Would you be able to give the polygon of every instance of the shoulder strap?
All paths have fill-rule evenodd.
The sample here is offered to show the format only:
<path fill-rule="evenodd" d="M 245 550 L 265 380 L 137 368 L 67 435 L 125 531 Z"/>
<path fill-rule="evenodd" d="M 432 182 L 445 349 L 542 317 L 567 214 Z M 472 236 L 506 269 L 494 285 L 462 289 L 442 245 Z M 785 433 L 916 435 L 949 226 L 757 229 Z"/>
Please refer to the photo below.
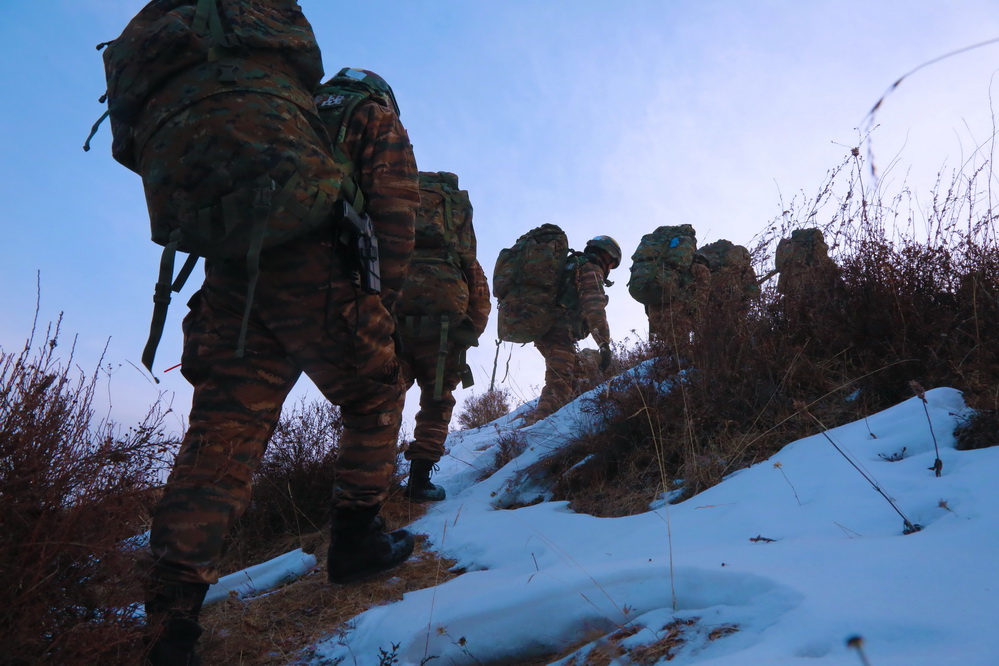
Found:
<path fill-rule="evenodd" d="M 333 156 L 336 162 L 345 165 L 348 176 L 341 185 L 342 198 L 348 202 L 359 213 L 364 212 L 364 205 L 363 194 L 357 184 L 356 179 L 356 165 L 345 149 L 345 142 L 348 123 L 360 103 L 374 97 L 374 92 L 359 88 L 353 88 L 331 87 L 330 90 L 349 97 L 349 101 L 340 108 L 339 115 L 334 120 L 333 126 L 327 125 L 332 146 Z"/>

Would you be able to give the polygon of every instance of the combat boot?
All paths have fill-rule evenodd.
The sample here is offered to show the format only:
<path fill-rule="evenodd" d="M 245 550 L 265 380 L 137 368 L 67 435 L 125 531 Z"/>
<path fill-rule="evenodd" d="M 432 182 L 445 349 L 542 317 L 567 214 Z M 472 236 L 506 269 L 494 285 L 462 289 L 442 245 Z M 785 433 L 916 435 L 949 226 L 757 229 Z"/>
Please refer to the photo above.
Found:
<path fill-rule="evenodd" d="M 403 490 L 405 496 L 413 501 L 422 502 L 430 501 L 434 502 L 443 500 L 447 497 L 444 488 L 431 483 L 430 478 L 435 466 L 434 462 L 423 460 L 411 460 L 410 465 L 410 472 L 408 484 Z"/>
<path fill-rule="evenodd" d="M 148 638 L 145 665 L 150 666 L 200 666 L 201 662 L 194 649 L 203 631 L 197 621 L 209 586 L 207 583 L 186 583 L 157 581 L 151 582 L 145 605 Z"/>
<path fill-rule="evenodd" d="M 330 583 L 339 584 L 359 582 L 378 573 L 394 568 L 409 558 L 415 547 L 415 538 L 407 531 L 402 529 L 386 534 L 384 521 L 378 514 L 379 506 L 361 509 L 334 509 L 331 525 L 331 539 L 327 557 L 327 572 Z"/>

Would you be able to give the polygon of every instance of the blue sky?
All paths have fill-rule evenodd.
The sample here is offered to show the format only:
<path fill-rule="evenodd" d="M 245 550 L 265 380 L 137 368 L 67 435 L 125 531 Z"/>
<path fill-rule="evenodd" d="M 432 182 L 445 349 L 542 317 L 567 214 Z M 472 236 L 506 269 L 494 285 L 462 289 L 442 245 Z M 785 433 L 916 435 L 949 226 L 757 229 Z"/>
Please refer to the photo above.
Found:
<path fill-rule="evenodd" d="M 595 234 L 613 234 L 630 255 L 642 234 L 661 224 L 693 223 L 701 243 L 723 238 L 745 244 L 780 211 L 781 199 L 817 189 L 826 173 L 858 140 L 866 112 L 897 77 L 935 56 L 999 36 L 999 17 L 989 1 L 881 0 L 732 0 L 599 2 L 592 0 L 417 3 L 385 0 L 351 4 L 322 0 L 301 0 L 320 40 L 328 74 L 346 65 L 378 71 L 394 86 L 421 169 L 455 171 L 472 196 L 482 264 L 490 276 L 497 252 L 529 228 L 548 221 L 561 224 L 577 248 Z M 189 405 L 190 389 L 178 372 L 166 373 L 158 387 L 136 369 L 148 326 L 159 248 L 150 242 L 140 179 L 111 160 L 107 126 L 96 136 L 90 154 L 80 150 L 91 125 L 103 110 L 96 100 L 104 90 L 102 60 L 93 46 L 116 35 L 144 2 L 133 0 L 0 0 L 0 49 L 4 100 L 0 113 L 0 180 L 4 197 L 0 251 L 0 348 L 18 350 L 29 333 L 40 278 L 42 324 L 65 312 L 63 350 L 77 336 L 75 363 L 92 372 L 106 346 L 104 366 L 111 380 L 104 393 L 112 418 L 129 425 L 138 419 L 160 392 L 174 403 L 178 430 Z M 999 47 L 990 45 L 914 73 L 890 96 L 878 115 L 873 149 L 881 167 L 898 160 L 891 177 L 897 187 L 904 177 L 920 196 L 927 196 L 935 172 L 960 166 L 993 131 L 989 98 Z M 609 308 L 613 337 L 646 335 L 642 308 L 627 295 L 625 270 L 618 270 Z M 541 358 L 533 348 L 503 346 L 513 376 L 508 385 L 519 398 L 533 398 L 543 377 Z M 158 357 L 158 371 L 180 360 L 180 327 L 192 284 L 175 301 Z M 495 349 L 493 324 L 471 357 L 480 390 L 487 387 Z"/>

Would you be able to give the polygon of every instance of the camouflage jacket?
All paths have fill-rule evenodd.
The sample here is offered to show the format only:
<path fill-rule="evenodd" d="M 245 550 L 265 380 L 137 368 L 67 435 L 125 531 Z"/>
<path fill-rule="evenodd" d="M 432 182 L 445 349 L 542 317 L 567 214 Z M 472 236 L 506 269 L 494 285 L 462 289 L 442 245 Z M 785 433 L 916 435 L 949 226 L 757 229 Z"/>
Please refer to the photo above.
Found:
<path fill-rule="evenodd" d="M 610 340 L 609 326 L 606 315 L 606 306 L 609 300 L 604 291 L 603 284 L 606 276 L 602 268 L 593 261 L 587 261 L 577 268 L 575 276 L 575 285 L 578 296 L 578 313 L 570 313 L 570 317 L 580 317 L 585 326 L 579 339 L 583 339 L 587 333 L 591 335 L 598 346 L 609 344 Z"/>
<path fill-rule="evenodd" d="M 469 258 L 464 256 L 462 258 L 463 269 L 468 282 L 469 294 L 469 302 L 466 314 L 470 327 L 476 338 L 482 334 L 486 327 L 491 310 L 490 291 L 486 277 L 480 264 L 474 256 Z"/>
<path fill-rule="evenodd" d="M 348 122 L 344 148 L 357 166 L 356 181 L 365 199 L 365 211 L 371 218 L 379 242 L 383 302 L 391 309 L 402 287 L 414 245 L 414 229 L 416 212 L 420 202 L 417 165 L 407 132 L 392 109 L 373 100 L 369 100 L 360 104 Z"/>

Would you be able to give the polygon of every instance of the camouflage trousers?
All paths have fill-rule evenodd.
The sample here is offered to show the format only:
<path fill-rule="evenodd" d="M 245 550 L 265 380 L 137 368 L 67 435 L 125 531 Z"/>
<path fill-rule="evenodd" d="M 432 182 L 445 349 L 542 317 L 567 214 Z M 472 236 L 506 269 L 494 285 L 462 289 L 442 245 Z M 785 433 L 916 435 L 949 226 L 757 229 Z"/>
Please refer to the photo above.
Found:
<path fill-rule="evenodd" d="M 533 343 L 546 361 L 545 382 L 534 413 L 531 418 L 535 421 L 545 418 L 564 406 L 570 399 L 573 393 L 573 379 L 577 364 L 576 343 L 569 326 L 556 324 L 540 339 Z"/>
<path fill-rule="evenodd" d="M 150 537 L 153 580 L 215 583 L 223 541 L 232 522 L 245 510 L 250 497 L 252 477 L 278 420 L 284 400 L 304 371 L 328 400 L 340 406 L 344 425 L 336 467 L 336 478 L 330 480 L 335 508 L 375 507 L 384 500 L 394 469 L 403 394 L 392 336 L 395 324 L 378 297 L 362 294 L 345 278 L 341 260 L 335 253 L 332 229 L 263 252 L 243 358 L 234 355 L 242 321 L 246 289 L 245 271 L 239 266 L 217 263 L 208 267 L 203 287 L 189 300 L 190 312 L 184 320 L 183 375 L 195 387 L 189 426 L 153 518 Z"/>
<path fill-rule="evenodd" d="M 403 455 L 408 460 L 424 460 L 437 462 L 445 455 L 444 443 L 448 434 L 453 409 L 456 403 L 453 392 L 459 383 L 464 365 L 464 347 L 455 346 L 454 341 L 447 341 L 439 397 L 435 397 L 435 393 L 440 355 L 440 335 L 412 337 L 404 334 L 400 357 L 402 376 L 408 390 L 415 384 L 419 387 L 419 402 L 420 408 L 415 417 L 414 437 Z"/>
<path fill-rule="evenodd" d="M 675 358 L 689 359 L 692 345 L 691 336 L 699 325 L 698 309 L 696 305 L 686 300 L 677 299 L 660 304 L 646 305 L 646 310 L 649 320 L 650 341 L 660 348 L 660 353 Z"/>

